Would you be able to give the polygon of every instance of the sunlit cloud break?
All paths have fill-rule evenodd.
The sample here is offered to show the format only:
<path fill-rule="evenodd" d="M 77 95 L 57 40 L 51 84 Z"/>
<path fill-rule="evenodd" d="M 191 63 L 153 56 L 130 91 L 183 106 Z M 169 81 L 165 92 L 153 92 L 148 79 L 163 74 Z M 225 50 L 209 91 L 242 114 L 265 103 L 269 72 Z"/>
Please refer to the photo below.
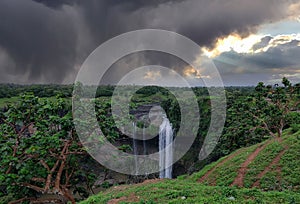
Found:
<path fill-rule="evenodd" d="M 152 80 L 154 80 L 152 81 L 159 79 L 157 78 L 161 78 L 161 72 L 159 71 L 150 71 L 150 70 L 146 72 L 143 78 L 145 79 Z"/>
<path fill-rule="evenodd" d="M 297 34 L 281 35 L 274 36 L 264 35 L 251 35 L 245 38 L 241 38 L 239 35 L 233 34 L 230 35 L 226 37 L 217 39 L 216 46 L 212 49 L 210 49 L 206 47 L 202 48 L 202 53 L 210 58 L 214 58 L 225 52 L 235 51 L 237 53 L 246 53 L 244 54 L 253 53 L 266 52 L 267 50 L 271 48 L 276 47 L 279 45 L 285 44 L 294 41 L 292 40 L 300 41 L 300 35 L 298 32 Z M 263 47 L 258 49 L 254 49 L 254 45 L 260 42 L 265 37 L 270 37 L 271 39 L 267 45 Z M 300 46 L 300 43 L 298 43 L 298 46 Z"/>
<path fill-rule="evenodd" d="M 264 36 L 258 35 L 251 35 L 245 38 L 243 38 L 236 34 L 232 34 L 226 37 L 217 39 L 217 41 L 215 46 L 211 51 L 210 49 L 206 47 L 202 48 L 202 51 L 204 55 L 210 57 L 208 58 L 213 58 L 219 55 L 224 52 L 228 52 L 232 50 L 238 53 L 249 53 L 253 52 L 252 48 L 256 43 L 260 42 L 261 38 L 265 37 Z"/>
<path fill-rule="evenodd" d="M 184 77 L 193 78 L 198 78 L 196 79 L 204 78 L 208 78 L 206 79 L 212 78 L 208 75 L 202 75 L 200 71 L 201 70 L 198 70 L 194 68 L 191 66 L 187 66 L 183 69 L 183 73 Z"/>
<path fill-rule="evenodd" d="M 298 33 L 299 34 L 282 35 L 278 35 L 272 38 L 268 44 L 268 45 L 262 48 L 255 50 L 255 53 L 264 52 L 268 51 L 271 48 L 278 47 L 276 46 L 286 44 L 293 41 L 294 40 L 299 41 L 298 44 L 299 47 L 300 45 L 300 34 Z"/>

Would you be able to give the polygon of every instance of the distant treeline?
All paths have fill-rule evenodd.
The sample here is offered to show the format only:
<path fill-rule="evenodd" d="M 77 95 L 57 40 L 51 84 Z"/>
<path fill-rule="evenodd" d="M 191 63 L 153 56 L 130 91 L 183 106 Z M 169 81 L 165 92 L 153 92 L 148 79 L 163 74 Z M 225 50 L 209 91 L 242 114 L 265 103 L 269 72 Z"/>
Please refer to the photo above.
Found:
<path fill-rule="evenodd" d="M 67 85 L 49 84 L 36 84 L 30 85 L 8 84 L 0 84 L 0 98 L 6 98 L 15 97 L 28 92 L 32 93 L 36 96 L 41 97 L 50 97 L 59 95 L 62 97 L 71 97 L 73 92 L 74 85 L 72 84 Z M 142 87 L 135 93 L 148 96 L 158 92 L 165 94 L 168 92 L 165 88 L 154 86 L 148 86 Z M 96 97 L 101 97 L 105 96 L 107 97 L 112 96 L 114 91 L 115 87 L 114 85 L 102 85 L 97 88 Z M 241 87 L 236 86 L 232 87 L 225 87 L 226 92 L 234 93 L 235 92 L 241 92 L 246 95 L 250 93 L 254 90 L 254 87 Z M 192 88 L 196 95 L 204 95 L 208 94 L 206 87 L 194 87 Z M 185 90 L 190 88 L 185 87 L 181 88 L 177 87 L 173 87 L 172 90 Z M 90 87 L 84 87 L 84 92 L 88 93 Z"/>
<path fill-rule="evenodd" d="M 35 96 L 42 97 L 48 97 L 55 96 L 59 94 L 65 97 L 69 97 L 72 95 L 73 85 L 54 85 L 56 84 L 42 85 L 36 84 L 32 85 L 28 85 L 8 84 L 0 84 L 0 98 L 8 98 L 18 96 L 24 93 L 29 92 L 33 93 Z"/>
<path fill-rule="evenodd" d="M 71 97 L 73 92 L 73 89 L 74 85 L 72 84 L 67 85 L 49 84 L 40 84 L 28 85 L 8 84 L 0 84 L 0 98 L 8 98 L 18 96 L 27 92 L 33 93 L 35 96 L 42 97 L 50 97 L 59 95 L 62 97 Z M 114 86 L 106 85 L 104 86 L 99 86 L 97 90 L 96 97 L 105 96 L 112 96 L 114 88 Z"/>

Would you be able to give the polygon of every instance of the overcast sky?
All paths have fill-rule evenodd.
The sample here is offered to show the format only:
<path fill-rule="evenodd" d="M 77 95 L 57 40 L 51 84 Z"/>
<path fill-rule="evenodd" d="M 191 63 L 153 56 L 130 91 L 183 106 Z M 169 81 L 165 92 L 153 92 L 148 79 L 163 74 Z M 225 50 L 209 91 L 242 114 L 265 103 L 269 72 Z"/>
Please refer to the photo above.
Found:
<path fill-rule="evenodd" d="M 213 60 L 221 75 L 225 85 L 254 85 L 261 81 L 268 83 L 275 83 L 284 76 L 288 77 L 293 83 L 300 82 L 300 1 L 287 0 L 182 0 L 58 0 L 0 0 L 0 83 L 73 83 L 82 64 L 92 51 L 102 43 L 122 33 L 139 29 L 154 28 L 173 31 L 188 37 L 200 46 L 199 57 L 205 56 Z M 155 52 L 144 52 L 130 55 L 118 61 L 107 73 L 103 83 L 117 83 L 128 71 L 141 66 L 156 64 L 172 68 L 180 74 L 197 84 L 201 77 L 214 77 L 205 75 L 196 67 L 192 67 L 173 56 Z M 158 80 L 162 74 L 149 70 L 145 79 Z"/>

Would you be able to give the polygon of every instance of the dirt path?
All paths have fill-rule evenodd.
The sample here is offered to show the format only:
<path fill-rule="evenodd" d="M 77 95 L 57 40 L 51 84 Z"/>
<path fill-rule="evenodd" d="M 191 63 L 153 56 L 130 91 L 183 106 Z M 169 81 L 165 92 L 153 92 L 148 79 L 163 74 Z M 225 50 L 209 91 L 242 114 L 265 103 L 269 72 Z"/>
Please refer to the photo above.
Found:
<path fill-rule="evenodd" d="M 237 176 L 233 182 L 230 186 L 234 186 L 235 185 L 239 187 L 243 187 L 244 182 L 244 177 L 247 172 L 247 168 L 249 164 L 253 161 L 260 152 L 261 151 L 269 144 L 271 140 L 268 141 L 264 144 L 256 148 L 256 150 L 250 154 L 244 163 L 243 163 L 238 171 L 238 175 Z"/>
<path fill-rule="evenodd" d="M 286 148 L 280 152 L 272 161 L 262 172 L 257 175 L 257 179 L 259 179 L 254 183 L 253 183 L 252 187 L 259 187 L 260 185 L 260 180 L 267 172 L 271 170 L 271 167 L 274 166 L 278 164 L 283 154 L 286 152 L 287 148 Z M 280 172 L 280 166 L 276 169 L 279 169 Z"/>
<path fill-rule="evenodd" d="M 215 171 L 216 168 L 222 165 L 227 161 L 234 157 L 235 156 L 239 153 L 240 153 L 240 150 L 238 151 L 233 154 L 232 154 L 222 161 L 220 162 L 215 166 L 203 175 L 198 181 L 199 182 L 203 182 L 209 177 L 211 173 Z"/>

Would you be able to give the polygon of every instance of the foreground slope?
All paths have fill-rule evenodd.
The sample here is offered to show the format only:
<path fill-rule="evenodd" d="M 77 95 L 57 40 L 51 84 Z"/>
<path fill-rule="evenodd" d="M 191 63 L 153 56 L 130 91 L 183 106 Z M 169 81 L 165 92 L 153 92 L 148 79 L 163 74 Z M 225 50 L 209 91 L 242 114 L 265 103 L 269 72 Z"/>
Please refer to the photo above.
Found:
<path fill-rule="evenodd" d="M 255 188 L 251 189 L 244 189 L 246 188 L 239 189 L 235 187 L 206 186 L 198 182 L 193 182 L 189 180 L 181 179 L 175 179 L 173 180 L 150 180 L 140 184 L 113 187 L 107 191 L 91 197 L 85 201 L 81 202 L 81 204 L 102 204 L 106 203 L 111 204 L 118 203 L 122 204 L 127 203 L 146 203 L 150 204 L 171 203 L 220 203 L 224 204 L 229 203 L 273 203 L 299 203 L 300 199 L 300 194 L 293 192 L 282 192 L 274 191 L 264 192 Z"/>
<path fill-rule="evenodd" d="M 123 203 L 210 203 L 281 203 L 300 203 L 300 192 L 299 188 L 300 184 L 300 131 L 292 133 L 289 129 L 281 139 L 271 139 L 259 144 L 249 147 L 240 149 L 226 157 L 222 158 L 218 161 L 207 166 L 201 171 L 189 176 L 185 175 L 173 180 L 148 180 L 143 183 L 132 185 L 115 186 L 108 190 L 90 198 L 82 202 L 82 204 Z"/>
<path fill-rule="evenodd" d="M 199 172 L 192 175 L 190 179 L 208 185 L 229 186 L 248 187 L 246 188 L 255 187 L 265 190 L 290 190 L 300 192 L 300 131 L 294 132 L 290 129 L 284 132 L 284 136 L 282 138 L 270 139 L 262 143 L 249 147 L 240 149 L 216 162 L 209 165 Z"/>

